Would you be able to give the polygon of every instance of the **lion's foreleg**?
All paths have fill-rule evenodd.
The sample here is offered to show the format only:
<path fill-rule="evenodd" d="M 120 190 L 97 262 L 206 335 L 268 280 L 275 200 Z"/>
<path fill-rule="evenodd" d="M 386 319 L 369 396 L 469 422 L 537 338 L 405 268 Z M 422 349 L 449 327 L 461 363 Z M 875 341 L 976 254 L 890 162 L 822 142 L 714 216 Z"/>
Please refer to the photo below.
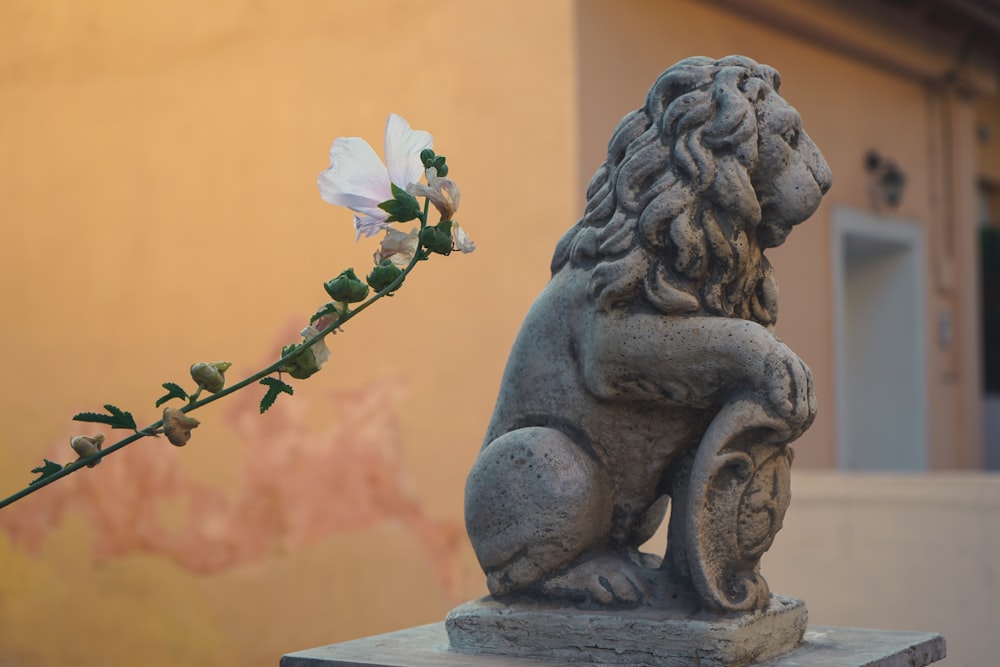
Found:
<path fill-rule="evenodd" d="M 638 399 L 696 408 L 718 408 L 741 397 L 752 398 L 774 416 L 785 421 L 796 436 L 807 428 L 815 414 L 815 398 L 811 373 L 799 357 L 762 325 L 746 320 L 712 317 L 685 317 L 650 314 L 624 314 L 620 316 L 597 316 L 587 329 L 581 343 L 584 376 L 588 387 L 595 395 L 607 399 Z"/>

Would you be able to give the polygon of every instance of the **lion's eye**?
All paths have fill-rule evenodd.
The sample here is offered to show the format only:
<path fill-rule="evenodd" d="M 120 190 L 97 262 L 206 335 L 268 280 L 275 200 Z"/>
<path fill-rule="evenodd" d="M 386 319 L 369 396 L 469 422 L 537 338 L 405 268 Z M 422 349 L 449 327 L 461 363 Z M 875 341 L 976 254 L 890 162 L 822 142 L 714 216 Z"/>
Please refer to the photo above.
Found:
<path fill-rule="evenodd" d="M 784 140 L 793 148 L 797 147 L 797 145 L 799 138 L 799 131 L 796 129 L 792 129 L 785 132 L 783 136 Z"/>

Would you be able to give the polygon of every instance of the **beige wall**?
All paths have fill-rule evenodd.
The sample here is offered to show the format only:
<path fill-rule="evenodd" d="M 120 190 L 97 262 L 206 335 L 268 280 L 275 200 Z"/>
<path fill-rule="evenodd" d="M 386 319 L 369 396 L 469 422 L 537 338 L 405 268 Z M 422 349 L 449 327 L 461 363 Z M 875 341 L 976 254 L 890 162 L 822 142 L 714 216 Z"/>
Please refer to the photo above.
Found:
<path fill-rule="evenodd" d="M 806 601 L 810 624 L 934 632 L 946 638 L 948 657 L 939 664 L 949 667 L 978 667 L 996 664 L 995 629 L 1000 613 L 1000 580 L 997 576 L 1000 552 L 1000 476 L 977 473 L 891 474 L 854 474 L 799 470 L 792 478 L 792 502 L 772 549 L 761 559 L 761 570 L 772 592 L 794 596 Z M 665 548 L 666 530 L 662 529 L 645 547 L 656 554 Z"/>
<path fill-rule="evenodd" d="M 948 658 L 940 664 L 950 667 L 979 667 L 996 663 L 996 624 L 1000 614 L 1000 581 L 997 577 L 1000 553 L 1000 478 L 972 473 L 937 473 L 933 475 L 844 475 L 811 472 L 795 475 L 792 482 L 793 502 L 773 549 L 762 559 L 762 571 L 774 591 L 799 596 L 807 601 L 811 624 L 941 632 L 947 640 Z"/>

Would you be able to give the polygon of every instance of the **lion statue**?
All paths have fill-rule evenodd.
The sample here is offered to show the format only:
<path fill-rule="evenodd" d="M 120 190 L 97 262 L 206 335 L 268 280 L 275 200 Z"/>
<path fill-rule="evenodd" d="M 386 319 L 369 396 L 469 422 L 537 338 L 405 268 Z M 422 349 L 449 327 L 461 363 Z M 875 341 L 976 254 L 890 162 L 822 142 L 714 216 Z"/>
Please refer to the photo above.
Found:
<path fill-rule="evenodd" d="M 789 446 L 814 420 L 816 403 L 810 369 L 773 332 L 777 316 L 777 283 L 763 250 L 782 244 L 792 228 L 815 212 L 832 181 L 828 164 L 803 129 L 799 114 L 779 96 L 779 72 L 741 56 L 721 59 L 689 58 L 664 71 L 649 90 L 644 107 L 624 117 L 612 135 L 606 160 L 589 183 L 585 213 L 556 246 L 551 278 L 526 317 L 509 357 L 495 411 L 466 487 L 466 519 L 469 536 L 494 598 L 570 602 L 579 606 L 671 605 L 671 600 L 693 599 L 695 607 L 726 612 L 766 608 L 769 593 L 757 565 L 780 526 L 788 500 Z M 665 518 L 671 501 L 667 552 L 663 558 L 638 551 Z"/>

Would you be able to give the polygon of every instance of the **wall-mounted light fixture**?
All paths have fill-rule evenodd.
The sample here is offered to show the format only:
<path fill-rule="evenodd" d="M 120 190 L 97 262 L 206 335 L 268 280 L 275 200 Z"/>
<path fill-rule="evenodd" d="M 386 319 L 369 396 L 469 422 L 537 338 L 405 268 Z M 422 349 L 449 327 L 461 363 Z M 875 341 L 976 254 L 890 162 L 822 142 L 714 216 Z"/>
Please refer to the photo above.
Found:
<path fill-rule="evenodd" d="M 895 208 L 900 204 L 906 185 L 906 176 L 893 160 L 885 158 L 872 148 L 866 154 L 864 160 L 866 169 L 869 174 L 869 184 L 873 207 L 877 210 L 891 209 Z"/>

